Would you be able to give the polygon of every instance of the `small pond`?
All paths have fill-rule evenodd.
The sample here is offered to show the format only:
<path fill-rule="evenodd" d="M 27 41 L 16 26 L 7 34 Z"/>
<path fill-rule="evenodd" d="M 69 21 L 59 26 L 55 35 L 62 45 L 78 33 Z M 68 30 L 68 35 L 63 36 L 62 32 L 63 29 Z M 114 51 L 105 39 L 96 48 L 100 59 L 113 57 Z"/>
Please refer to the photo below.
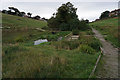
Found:
<path fill-rule="evenodd" d="M 34 45 L 38 45 L 45 42 L 49 42 L 48 41 L 47 39 L 41 39 L 34 41 Z M 61 41 L 63 37 L 59 37 L 57 40 L 57 41 Z"/>
<path fill-rule="evenodd" d="M 49 42 L 48 41 L 47 39 L 41 39 L 34 41 L 34 45 L 38 45 L 45 42 Z"/>

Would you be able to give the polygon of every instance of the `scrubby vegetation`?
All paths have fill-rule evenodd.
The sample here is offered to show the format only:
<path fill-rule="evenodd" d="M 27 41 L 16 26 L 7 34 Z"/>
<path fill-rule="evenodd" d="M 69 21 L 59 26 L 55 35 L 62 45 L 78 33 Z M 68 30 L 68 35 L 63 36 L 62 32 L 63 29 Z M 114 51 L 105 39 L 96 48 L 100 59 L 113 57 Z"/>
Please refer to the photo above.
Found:
<path fill-rule="evenodd" d="M 95 53 L 94 55 L 86 54 L 81 53 L 80 50 L 71 50 L 73 51 L 65 50 L 57 50 L 51 46 L 50 45 L 46 45 L 42 46 L 41 45 L 37 46 L 26 46 L 20 45 L 24 48 L 23 49 L 22 51 L 21 48 L 17 48 L 17 50 L 15 51 L 11 51 L 11 53 L 6 54 L 6 52 L 3 56 L 3 78 L 88 78 L 89 75 L 91 71 L 92 70 L 96 60 L 99 54 L 100 53 Z"/>
<path fill-rule="evenodd" d="M 75 35 L 79 35 L 79 30 L 76 29 L 72 31 L 72 34 Z"/>
<path fill-rule="evenodd" d="M 71 32 L 69 31 L 62 31 L 58 32 L 52 31 L 47 31 L 43 32 L 36 30 L 32 29 L 24 30 L 18 30 L 18 31 L 11 29 L 3 29 L 3 47 L 2 51 L 3 61 L 3 78 L 88 78 L 95 64 L 97 58 L 99 54 L 99 50 L 96 50 L 97 47 L 100 47 L 100 45 L 95 45 L 91 42 L 95 41 L 99 43 L 98 39 L 97 41 L 91 34 L 88 35 L 90 36 L 85 36 L 89 33 L 92 33 L 91 30 L 87 31 L 79 31 L 80 38 L 78 39 L 80 40 L 72 41 L 63 40 L 59 41 L 56 41 L 58 37 L 62 37 L 65 38 L 64 36 L 69 34 Z M 49 40 L 50 38 L 50 42 L 39 44 L 41 45 L 34 46 L 33 43 L 34 40 L 40 39 L 42 38 L 46 38 Z M 89 41 L 88 40 L 89 37 Z"/>
<path fill-rule="evenodd" d="M 3 14 L 3 39 L 2 37 L 3 43 L 2 53 L 3 61 L 3 78 L 88 78 L 91 72 L 100 53 L 100 47 L 101 45 L 98 39 L 94 38 L 92 30 L 89 27 L 87 23 L 90 21 L 86 20 L 82 20 L 80 22 L 77 18 L 76 12 L 76 8 L 74 8 L 72 4 L 68 2 L 68 3 L 64 4 L 58 9 L 58 13 L 56 13 L 56 17 L 52 17 L 48 22 L 48 26 L 47 28 L 47 23 L 43 21 L 34 20 L 32 19 L 15 16 L 11 15 Z M 68 37 L 70 36 L 64 37 L 69 34 L 74 35 L 79 35 L 79 36 L 78 40 L 70 40 L 69 42 Z M 47 39 L 49 42 L 42 43 L 38 45 L 34 45 L 34 41 L 41 39 Z M 59 37 L 62 37 L 62 40 L 58 40 Z M 52 28 L 52 30 L 48 30 L 48 27 Z M 58 24 L 59 20 L 61 24 L 59 26 Z M 58 30 L 54 30 L 54 28 L 58 28 Z M 68 9 L 72 9 L 74 11 L 72 11 Z M 61 11 L 63 11 L 62 13 L 61 15 Z M 41 28 L 43 29 L 45 30 L 41 30 Z M 64 11 L 65 8 L 65 13 Z M 10 27 L 9 29 L 7 28 Z"/>
<path fill-rule="evenodd" d="M 78 39 L 80 40 L 72 41 L 65 41 L 67 40 L 59 41 L 54 41 L 47 43 L 42 44 L 35 46 L 34 46 L 32 42 L 26 43 L 7 44 L 4 44 L 3 47 L 3 77 L 6 78 L 28 78 L 88 78 L 95 64 L 96 60 L 99 55 L 99 50 L 97 50 L 97 47 L 100 47 L 100 45 L 95 45 L 94 46 L 93 41 L 95 41 L 98 43 L 100 42 L 91 35 L 89 36 L 90 37 L 84 35 L 88 33 L 86 32 L 85 31 L 82 35 L 83 38 Z M 9 68 L 8 66 L 9 64 Z M 89 41 L 88 39 L 89 38 Z"/>

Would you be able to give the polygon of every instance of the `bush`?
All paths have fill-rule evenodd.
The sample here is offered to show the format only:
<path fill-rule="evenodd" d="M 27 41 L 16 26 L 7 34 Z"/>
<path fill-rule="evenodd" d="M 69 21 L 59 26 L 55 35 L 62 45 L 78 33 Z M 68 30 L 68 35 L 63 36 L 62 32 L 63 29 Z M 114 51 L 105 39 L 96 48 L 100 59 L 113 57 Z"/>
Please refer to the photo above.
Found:
<path fill-rule="evenodd" d="M 69 46 L 71 50 L 74 49 L 78 48 L 80 44 L 79 41 L 75 40 L 77 41 L 71 41 L 69 42 Z"/>
<path fill-rule="evenodd" d="M 72 50 L 78 48 L 80 44 L 78 40 L 74 41 L 62 41 L 54 43 L 53 42 L 53 46 L 55 46 L 55 48 L 60 49 Z"/>
<path fill-rule="evenodd" d="M 82 30 L 86 30 L 90 29 L 89 25 L 87 24 L 85 20 L 81 20 L 79 24 L 81 26 L 77 29 Z"/>
<path fill-rule="evenodd" d="M 93 33 L 90 29 L 88 32 L 87 30 L 87 35 L 94 35 L 94 31 Z"/>
<path fill-rule="evenodd" d="M 24 38 L 22 37 L 17 37 L 15 40 L 15 42 L 24 42 Z"/>
<path fill-rule="evenodd" d="M 94 49 L 87 45 L 80 45 L 79 50 L 83 53 L 91 54 L 95 54 L 95 50 Z"/>
<path fill-rule="evenodd" d="M 48 37 L 46 35 L 42 35 L 38 38 L 41 39 L 46 39 Z"/>
<path fill-rule="evenodd" d="M 48 35 L 47 38 L 48 41 L 57 41 L 58 37 L 57 35 Z"/>
<path fill-rule="evenodd" d="M 64 31 L 67 30 L 65 31 L 69 30 L 69 25 L 65 23 L 61 23 L 63 24 L 60 24 L 60 30 Z"/>
<path fill-rule="evenodd" d="M 87 44 L 97 51 L 101 50 L 100 49 L 101 43 L 98 41 L 100 40 L 94 39 L 91 43 Z"/>
<path fill-rule="evenodd" d="M 72 34 L 75 35 L 79 35 L 79 30 L 76 29 L 72 31 Z"/>

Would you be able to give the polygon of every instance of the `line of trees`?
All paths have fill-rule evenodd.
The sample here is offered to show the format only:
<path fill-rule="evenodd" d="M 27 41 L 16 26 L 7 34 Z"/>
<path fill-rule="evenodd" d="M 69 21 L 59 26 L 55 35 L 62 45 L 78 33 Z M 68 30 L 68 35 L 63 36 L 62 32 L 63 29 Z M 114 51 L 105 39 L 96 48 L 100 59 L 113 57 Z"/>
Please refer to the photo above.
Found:
<path fill-rule="evenodd" d="M 100 19 L 109 18 L 110 11 L 103 11 L 105 12 L 101 13 Z"/>
<path fill-rule="evenodd" d="M 57 13 L 53 13 L 53 15 L 48 21 L 48 26 L 53 29 L 62 30 L 75 30 L 73 29 L 81 30 L 85 30 L 89 28 L 89 27 L 87 23 L 89 23 L 89 20 L 82 20 L 84 19 L 80 20 L 78 19 L 78 15 L 76 14 L 77 8 L 75 8 L 73 4 L 69 2 L 65 3 L 67 4 L 61 4 L 63 5 L 59 7 L 57 11 Z"/>
<path fill-rule="evenodd" d="M 109 12 L 111 11 L 106 11 L 102 12 L 99 18 L 99 19 L 103 19 L 107 18 L 116 17 L 120 16 L 120 9 L 118 9 L 113 11 Z"/>
<path fill-rule="evenodd" d="M 39 15 L 33 16 L 35 17 L 32 17 L 32 13 L 28 12 L 29 13 L 21 12 L 16 8 L 12 7 L 7 7 L 10 9 L 8 10 L 2 10 L 2 13 L 13 15 L 19 16 L 22 17 L 26 17 L 38 20 L 47 20 L 45 21 L 49 20 L 45 18 L 41 18 Z"/>

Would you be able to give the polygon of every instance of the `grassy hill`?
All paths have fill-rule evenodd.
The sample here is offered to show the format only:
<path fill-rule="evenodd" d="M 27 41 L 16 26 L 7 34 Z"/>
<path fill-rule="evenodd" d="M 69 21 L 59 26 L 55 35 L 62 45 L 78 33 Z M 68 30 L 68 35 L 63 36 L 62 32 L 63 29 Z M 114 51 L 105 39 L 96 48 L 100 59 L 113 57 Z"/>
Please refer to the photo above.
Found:
<path fill-rule="evenodd" d="M 47 22 L 43 21 L 35 20 L 28 18 L 21 17 L 12 15 L 4 14 L 2 14 L 2 21 L 3 27 L 17 28 L 27 28 L 25 27 L 32 28 L 42 28 L 46 26 L 47 26 Z"/>
<path fill-rule="evenodd" d="M 105 39 L 109 41 L 116 47 L 120 47 L 120 42 L 118 42 L 118 17 L 114 17 L 116 18 L 111 18 L 98 21 L 91 23 L 90 24 L 91 26 L 98 30 L 104 35 Z"/>
<path fill-rule="evenodd" d="M 37 35 L 35 34 L 40 34 L 41 32 L 37 30 L 36 29 L 36 28 L 40 28 L 47 27 L 47 22 L 43 21 L 41 21 L 33 19 L 22 17 L 12 15 L 6 14 L 2 14 L 2 20 L 3 34 L 2 33 L 3 37 L 3 44 L 5 42 L 6 43 L 13 42 L 19 39 L 29 38 L 28 37 L 28 36 Z"/>
<path fill-rule="evenodd" d="M 58 38 L 62 36 L 64 39 L 64 36 L 69 34 L 71 32 L 69 31 L 63 31 L 57 32 L 53 34 L 49 31 L 42 32 L 33 28 L 37 27 L 41 28 L 47 25 L 47 23 L 42 21 L 39 21 L 27 18 L 19 17 L 16 16 L 3 14 L 3 27 L 10 27 L 9 29 L 5 28 L 3 28 L 2 40 L 3 42 L 2 46 L 2 50 L 3 68 L 2 67 L 3 78 L 88 78 L 91 72 L 100 53 L 99 50 L 100 43 L 99 42 L 96 38 L 95 39 L 91 30 L 86 31 L 82 31 L 81 30 L 79 39 L 74 41 L 67 41 L 66 39 L 59 41 L 57 41 Z M 46 43 L 43 43 L 39 45 L 34 45 L 34 40 L 44 39 L 45 38 L 52 40 Z"/>

